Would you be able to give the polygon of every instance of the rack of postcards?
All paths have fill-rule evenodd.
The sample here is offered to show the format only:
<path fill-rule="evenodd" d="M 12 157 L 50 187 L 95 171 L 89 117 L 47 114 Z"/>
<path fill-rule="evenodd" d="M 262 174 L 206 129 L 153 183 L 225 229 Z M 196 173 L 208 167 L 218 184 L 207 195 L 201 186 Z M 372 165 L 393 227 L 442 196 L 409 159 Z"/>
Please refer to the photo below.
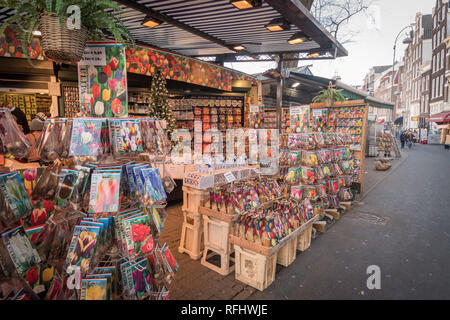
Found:
<path fill-rule="evenodd" d="M 159 235 L 164 226 L 166 198 L 166 191 L 173 182 L 161 176 L 159 170 L 150 162 L 135 162 L 140 152 L 169 153 L 170 143 L 157 120 L 146 118 L 135 119 L 125 118 L 61 118 L 46 120 L 37 148 L 40 159 L 50 165 L 11 173 L 5 168 L 0 174 L 0 296 L 4 299 L 19 300 L 36 299 L 67 300 L 169 299 L 168 287 L 177 272 L 178 265 L 166 244 L 159 245 Z M 17 127 L 8 110 L 0 109 L 0 122 L 6 129 L 0 135 L 2 153 L 7 152 L 19 157 L 28 149 L 29 143 Z"/>

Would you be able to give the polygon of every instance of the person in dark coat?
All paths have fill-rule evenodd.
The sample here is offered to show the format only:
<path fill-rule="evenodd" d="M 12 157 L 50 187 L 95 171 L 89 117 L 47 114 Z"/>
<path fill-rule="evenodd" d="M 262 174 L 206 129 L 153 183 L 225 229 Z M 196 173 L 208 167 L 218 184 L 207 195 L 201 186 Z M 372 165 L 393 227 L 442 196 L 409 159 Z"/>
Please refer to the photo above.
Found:
<path fill-rule="evenodd" d="M 406 138 L 405 132 L 402 132 L 400 136 L 401 148 L 402 149 L 404 149 Z"/>

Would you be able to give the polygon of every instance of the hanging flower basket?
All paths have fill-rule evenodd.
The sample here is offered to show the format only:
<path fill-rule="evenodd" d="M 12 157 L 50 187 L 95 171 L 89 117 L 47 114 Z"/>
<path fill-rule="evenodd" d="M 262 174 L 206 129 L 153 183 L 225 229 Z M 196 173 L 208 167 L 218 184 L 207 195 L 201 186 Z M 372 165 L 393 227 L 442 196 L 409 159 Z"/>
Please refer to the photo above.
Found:
<path fill-rule="evenodd" d="M 63 23 L 61 26 L 59 18 L 56 14 L 44 12 L 39 17 L 40 29 L 42 36 L 42 46 L 46 56 L 47 57 L 58 62 L 69 63 L 76 63 L 81 60 L 88 37 L 88 29 L 82 25 L 80 29 L 75 29 L 71 30 L 67 28 L 67 18 L 65 18 Z"/>

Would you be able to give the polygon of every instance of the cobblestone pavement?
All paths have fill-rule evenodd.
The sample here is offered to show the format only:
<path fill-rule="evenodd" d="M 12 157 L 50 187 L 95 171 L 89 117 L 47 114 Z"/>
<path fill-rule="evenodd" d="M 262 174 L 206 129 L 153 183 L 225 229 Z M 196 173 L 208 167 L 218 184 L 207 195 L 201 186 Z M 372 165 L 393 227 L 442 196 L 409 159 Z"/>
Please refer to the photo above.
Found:
<path fill-rule="evenodd" d="M 373 159 L 366 161 L 367 172 L 365 189 L 370 192 L 338 221 L 333 222 L 325 233 L 313 239 L 310 249 L 301 253 L 297 251 L 297 258 L 287 269 L 278 265 L 275 282 L 262 293 L 236 280 L 233 272 L 225 277 L 201 265 L 200 260 L 194 261 L 188 255 L 178 253 L 183 217 L 180 204 L 169 205 L 167 209 L 168 216 L 160 240 L 166 241 L 180 265 L 175 281 L 169 287 L 172 299 L 192 299 L 196 300 L 217 299 L 377 299 L 411 299 L 450 298 L 450 279 L 447 275 L 450 264 L 450 152 L 441 146 L 415 145 L 402 159 L 394 161 L 393 167 L 387 172 L 374 172 Z M 374 264 L 380 266 L 382 275 L 382 290 L 368 290 L 366 286 L 366 267 Z"/>

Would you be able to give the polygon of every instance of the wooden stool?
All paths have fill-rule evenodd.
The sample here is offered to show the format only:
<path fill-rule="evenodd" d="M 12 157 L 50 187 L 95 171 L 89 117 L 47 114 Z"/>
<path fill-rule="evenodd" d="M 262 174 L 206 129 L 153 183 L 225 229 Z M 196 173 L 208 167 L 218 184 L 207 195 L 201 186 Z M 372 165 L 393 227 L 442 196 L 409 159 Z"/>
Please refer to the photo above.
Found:
<path fill-rule="evenodd" d="M 181 253 L 187 253 L 194 260 L 198 260 L 202 256 L 203 246 L 203 227 L 201 217 L 201 215 L 197 213 L 191 213 L 183 210 L 184 219 L 182 227 L 182 231 L 181 235 L 180 244 L 178 251 Z"/>

